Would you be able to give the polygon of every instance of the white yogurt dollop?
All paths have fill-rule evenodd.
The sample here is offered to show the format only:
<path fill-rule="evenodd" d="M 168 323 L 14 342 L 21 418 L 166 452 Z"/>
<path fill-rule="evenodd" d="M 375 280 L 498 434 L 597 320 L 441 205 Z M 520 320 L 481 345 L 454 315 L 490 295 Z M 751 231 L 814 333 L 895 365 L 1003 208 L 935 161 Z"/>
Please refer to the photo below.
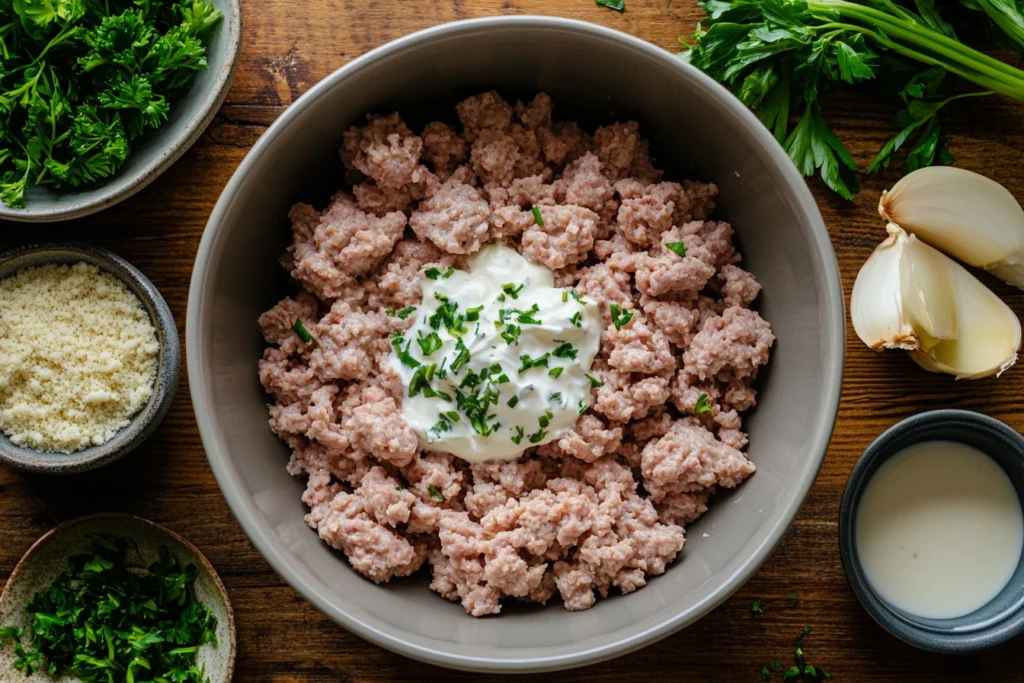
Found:
<path fill-rule="evenodd" d="M 592 382 L 588 373 L 599 346 L 601 321 L 596 302 L 580 298 L 573 290 L 554 288 L 552 272 L 530 263 L 513 250 L 498 244 L 487 246 L 470 260 L 470 271 L 431 269 L 424 271 L 422 304 L 417 308 L 415 324 L 403 335 L 393 335 L 391 364 L 401 378 L 405 389 L 402 405 L 403 416 L 418 435 L 423 449 L 450 453 L 470 462 L 514 459 L 527 448 L 553 441 L 571 428 L 586 408 Z"/>

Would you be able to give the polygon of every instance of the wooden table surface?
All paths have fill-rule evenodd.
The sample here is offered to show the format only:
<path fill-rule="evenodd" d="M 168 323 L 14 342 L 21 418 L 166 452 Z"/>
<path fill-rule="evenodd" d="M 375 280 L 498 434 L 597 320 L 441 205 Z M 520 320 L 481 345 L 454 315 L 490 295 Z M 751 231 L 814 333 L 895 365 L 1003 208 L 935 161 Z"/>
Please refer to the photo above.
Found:
<path fill-rule="evenodd" d="M 697 624 L 643 650 L 607 663 L 557 675 L 563 681 L 617 681 L 636 674 L 652 679 L 707 681 L 757 681 L 762 664 L 775 660 L 791 664 L 793 639 L 805 625 L 813 629 L 804 643 L 809 662 L 823 666 L 841 681 L 1023 680 L 1018 644 L 1010 644 L 982 656 L 957 658 L 921 653 L 890 638 L 860 609 L 843 576 L 837 545 L 837 513 L 844 482 L 857 457 L 875 436 L 894 422 L 925 409 L 956 407 L 982 411 L 1024 430 L 1024 367 L 1013 368 L 1002 379 L 963 382 L 924 373 L 900 352 L 878 355 L 865 348 L 848 327 L 846 373 L 838 422 L 823 468 L 797 520 L 773 556 L 740 592 Z M 225 105 L 201 140 L 167 173 L 125 203 L 84 220 L 49 226 L 0 225 L 0 249 L 43 239 L 80 239 L 111 248 L 141 268 L 170 302 L 183 338 L 188 287 L 194 256 L 207 218 L 223 186 L 255 140 L 288 105 L 322 77 L 373 47 L 433 24 L 486 15 L 553 14 L 609 25 L 674 51 L 678 35 L 690 33 L 702 13 L 692 0 L 628 0 L 624 15 L 594 5 L 593 0 L 304 0 L 244 0 L 242 59 Z M 236 681 L 476 680 L 480 677 L 447 671 L 397 656 L 344 631 L 317 611 L 275 574 L 251 545 L 227 507 L 207 463 L 194 420 L 184 371 L 172 412 L 153 437 L 136 453 L 101 471 L 60 479 L 24 475 L 0 465 L 0 577 L 6 577 L 33 540 L 61 521 L 96 511 L 128 511 L 170 526 L 197 544 L 218 569 L 231 595 L 237 619 L 239 650 Z M 988 174 L 1024 199 L 1024 148 L 1021 130 L 1024 105 L 991 98 L 955 103 L 943 117 L 960 166 Z M 895 173 L 869 179 L 854 205 L 828 195 L 817 181 L 811 184 L 834 240 L 847 297 L 859 267 L 885 232 L 874 208 L 880 191 L 894 182 Z M 842 93 L 829 100 L 828 113 L 862 165 L 891 133 L 887 126 L 892 103 L 875 101 L 863 93 Z M 1024 313 L 1024 296 L 1006 286 L 994 285 L 1018 314 Z M 766 614 L 752 616 L 750 602 L 761 598 Z"/>

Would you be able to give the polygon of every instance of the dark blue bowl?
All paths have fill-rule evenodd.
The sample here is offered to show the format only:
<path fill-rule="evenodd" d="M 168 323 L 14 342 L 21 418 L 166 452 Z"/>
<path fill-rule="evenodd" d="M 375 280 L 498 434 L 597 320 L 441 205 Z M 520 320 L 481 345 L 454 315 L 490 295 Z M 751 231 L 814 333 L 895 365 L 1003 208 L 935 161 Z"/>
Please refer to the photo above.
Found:
<path fill-rule="evenodd" d="M 849 583 L 863 606 L 876 622 L 891 634 L 911 645 L 934 652 L 965 653 L 992 647 L 1024 632 L 1024 563 L 1019 560 L 1015 572 L 1003 590 L 987 604 L 972 613 L 952 619 L 925 618 L 903 611 L 886 602 L 868 583 L 857 552 L 856 527 L 858 508 L 867 485 L 880 466 L 892 455 L 913 444 L 935 440 L 955 441 L 975 447 L 993 458 L 1008 475 L 1024 505 L 1024 437 L 1003 422 L 979 413 L 960 410 L 937 410 L 920 414 L 899 422 L 880 435 L 867 449 L 855 465 L 847 481 L 839 513 L 839 538 L 841 557 Z"/>

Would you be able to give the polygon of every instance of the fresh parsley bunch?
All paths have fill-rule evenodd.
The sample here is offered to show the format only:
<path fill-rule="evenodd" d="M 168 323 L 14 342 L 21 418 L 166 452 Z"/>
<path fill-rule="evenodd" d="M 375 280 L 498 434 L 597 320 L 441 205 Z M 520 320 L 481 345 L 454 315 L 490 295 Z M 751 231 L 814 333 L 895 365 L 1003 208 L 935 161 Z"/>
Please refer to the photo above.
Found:
<path fill-rule="evenodd" d="M 902 97 L 903 107 L 893 122 L 901 130 L 882 147 L 867 169 L 870 173 L 888 165 L 895 151 L 911 141 L 903 171 L 955 160 L 945 147 L 936 114 L 954 99 L 998 93 L 1024 101 L 1024 72 L 960 43 L 951 24 L 941 16 L 934 0 L 700 0 L 699 4 L 710 14 L 693 35 L 694 44 L 680 56 L 726 85 L 750 108 L 760 110 L 760 116 L 805 176 L 818 172 L 827 186 L 848 200 L 859 190 L 858 165 L 824 118 L 818 101 L 840 84 L 859 84 L 874 80 Z M 966 7 L 984 12 L 999 30 L 1018 45 L 1024 46 L 1024 15 L 1013 0 L 961 0 Z M 952 94 L 953 77 L 959 77 L 984 89 L 979 92 Z"/>
<path fill-rule="evenodd" d="M 171 103 L 187 89 L 197 71 L 207 69 L 205 37 L 223 16 L 206 0 L 0 0 L 0 199 L 10 207 L 23 207 L 25 190 L 31 185 L 47 185 L 58 189 L 77 187 L 112 175 L 122 166 L 137 138 L 147 130 L 158 128 L 167 118 Z"/>
<path fill-rule="evenodd" d="M 0 640 L 13 639 L 16 657 L 14 666 L 28 675 L 40 670 L 54 676 L 73 674 L 86 683 L 209 683 L 204 671 L 195 665 L 196 651 L 205 643 L 216 643 L 216 618 L 194 595 L 193 586 L 198 570 L 194 565 L 183 565 L 161 546 L 158 560 L 148 567 L 137 567 L 128 562 L 134 541 L 107 535 L 95 535 L 90 553 L 69 557 L 69 567 L 30 600 L 25 608 L 31 619 L 30 626 L 22 630 L 10 627 L 0 629 Z"/>

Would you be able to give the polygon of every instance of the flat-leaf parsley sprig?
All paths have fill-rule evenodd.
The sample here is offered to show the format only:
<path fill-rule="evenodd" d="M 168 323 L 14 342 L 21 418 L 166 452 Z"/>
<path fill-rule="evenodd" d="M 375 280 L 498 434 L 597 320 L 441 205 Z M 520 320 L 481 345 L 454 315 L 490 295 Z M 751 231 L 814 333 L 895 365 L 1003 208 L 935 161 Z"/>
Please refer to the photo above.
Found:
<path fill-rule="evenodd" d="M 124 163 L 135 140 L 146 131 L 157 128 L 166 121 L 172 102 L 184 93 L 197 71 L 207 69 L 205 38 L 223 15 L 206 0 L 9 0 L 0 4 L 0 199 L 10 207 L 23 207 L 26 188 L 42 184 L 60 189 L 79 186 L 113 175 Z"/>
<path fill-rule="evenodd" d="M 898 121 L 900 132 L 886 144 L 869 167 L 870 172 L 882 168 L 897 149 L 913 140 L 905 170 L 953 160 L 945 150 L 935 114 L 952 98 L 941 94 L 943 80 L 955 75 L 980 87 L 984 91 L 963 96 L 999 93 L 1024 102 L 1024 72 L 960 43 L 931 0 L 914 2 L 920 14 L 892 0 L 699 0 L 710 16 L 699 24 L 690 47 L 680 56 L 731 88 L 748 107 L 759 110 L 762 122 L 771 130 L 806 177 L 818 172 L 828 187 L 849 200 L 858 191 L 857 164 L 826 121 L 818 101 L 840 83 L 860 84 L 886 76 L 886 80 L 901 79 L 906 83 L 899 94 L 907 104 Z M 791 115 L 799 117 L 793 125 Z"/>

